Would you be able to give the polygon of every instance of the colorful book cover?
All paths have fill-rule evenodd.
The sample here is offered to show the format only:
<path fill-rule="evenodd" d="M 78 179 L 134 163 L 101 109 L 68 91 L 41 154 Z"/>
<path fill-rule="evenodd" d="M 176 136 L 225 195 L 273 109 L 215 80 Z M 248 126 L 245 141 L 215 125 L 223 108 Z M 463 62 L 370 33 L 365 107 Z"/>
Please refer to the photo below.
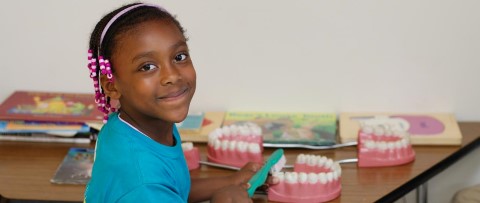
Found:
<path fill-rule="evenodd" d="M 60 164 L 50 181 L 57 184 L 86 184 L 90 180 L 94 157 L 94 149 L 90 148 L 70 148 L 67 154 L 63 160 Z"/>
<path fill-rule="evenodd" d="M 208 134 L 217 128 L 221 127 L 223 120 L 224 120 L 225 112 L 205 112 L 204 117 L 202 124 L 201 130 L 196 132 L 189 131 L 185 132 L 180 132 L 181 137 L 182 141 L 197 142 L 207 142 L 208 140 Z"/>
<path fill-rule="evenodd" d="M 0 133 L 0 141 L 4 141 L 27 142 L 37 142 L 60 143 L 66 143 L 85 144 L 89 144 L 96 139 L 94 134 L 90 133 L 78 133 L 71 136 L 59 135 L 43 133 Z"/>
<path fill-rule="evenodd" d="M 340 114 L 339 122 L 340 124 L 339 134 L 341 142 L 344 143 L 358 140 L 357 139 L 357 135 L 362 123 L 373 123 L 387 126 L 392 129 L 398 128 L 401 130 L 407 131 L 410 135 L 410 140 L 413 145 L 460 145 L 462 140 L 461 132 L 455 117 L 452 113 L 402 113 L 374 112 L 355 112 L 344 112 Z"/>
<path fill-rule="evenodd" d="M 93 94 L 81 93 L 42 92 L 30 91 L 16 91 L 0 104 L 0 120 L 16 120 L 39 121 L 77 122 L 75 123 L 92 122 L 97 122 L 102 120 L 103 116 L 101 112 L 96 107 Z"/>
<path fill-rule="evenodd" d="M 257 124 L 262 128 L 264 143 L 287 144 L 305 144 L 322 146 L 323 145 L 332 145 L 336 143 L 336 113 L 311 113 L 289 112 L 227 112 L 224 120 L 223 125 L 242 124 L 240 123 L 251 122 Z"/>
<path fill-rule="evenodd" d="M 181 122 L 176 124 L 177 127 L 180 132 L 180 133 L 191 132 L 198 132 L 201 130 L 203 123 L 205 115 L 205 113 L 203 112 L 189 112 L 186 118 Z"/>
<path fill-rule="evenodd" d="M 0 133 L 49 133 L 49 132 L 58 134 L 64 132 L 73 132 L 73 134 L 78 133 L 86 133 L 90 131 L 90 127 L 88 125 L 79 123 L 73 123 L 51 122 L 28 121 L 18 120 L 11 120 L 9 121 L 0 121 Z"/>

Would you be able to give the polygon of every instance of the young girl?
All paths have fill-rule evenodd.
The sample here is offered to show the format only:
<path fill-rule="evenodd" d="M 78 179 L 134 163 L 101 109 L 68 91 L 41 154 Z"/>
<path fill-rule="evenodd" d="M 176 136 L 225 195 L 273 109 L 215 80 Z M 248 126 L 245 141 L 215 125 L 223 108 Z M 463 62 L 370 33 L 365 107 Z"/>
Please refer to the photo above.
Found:
<path fill-rule="evenodd" d="M 249 163 L 232 176 L 206 179 L 190 179 L 189 172 L 183 155 L 179 133 L 174 124 L 185 119 L 196 87 L 196 74 L 189 53 L 184 30 L 178 21 L 164 9 L 155 5 L 137 3 L 124 6 L 108 14 L 97 23 L 90 40 L 89 61 L 90 76 L 93 80 L 96 94 L 95 98 L 100 110 L 104 112 L 106 123 L 101 130 L 96 145 L 95 160 L 90 181 L 85 192 L 86 203 L 96 202 L 196 202 L 210 199 L 213 202 L 238 202 L 251 201 L 247 196 L 248 181 L 262 165 L 254 163 Z M 121 107 L 117 110 L 110 106 L 110 99 L 117 100 Z M 269 184 L 274 181 L 269 179 Z"/>

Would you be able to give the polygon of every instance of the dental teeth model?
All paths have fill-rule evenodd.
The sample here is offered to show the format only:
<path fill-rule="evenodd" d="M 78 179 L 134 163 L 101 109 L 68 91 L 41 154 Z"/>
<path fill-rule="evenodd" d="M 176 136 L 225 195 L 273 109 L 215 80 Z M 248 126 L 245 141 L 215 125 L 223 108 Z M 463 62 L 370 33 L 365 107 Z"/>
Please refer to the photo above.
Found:
<path fill-rule="evenodd" d="M 187 164 L 189 170 L 192 170 L 198 168 L 200 165 L 199 160 L 200 162 L 200 154 L 197 147 L 194 147 L 192 142 L 186 142 L 182 143 L 182 148 Z"/>
<path fill-rule="evenodd" d="M 358 133 L 358 167 L 371 167 L 394 166 L 409 163 L 415 159 L 415 153 L 411 145 L 409 134 L 404 130 L 392 130 L 386 125 L 363 125 Z"/>
<path fill-rule="evenodd" d="M 334 199 L 340 195 L 341 191 L 341 168 L 338 162 L 334 162 L 333 160 L 323 156 L 308 155 L 300 154 L 297 158 L 294 168 L 294 172 L 277 172 L 272 175 L 276 177 L 281 181 L 277 184 L 271 185 L 268 190 L 268 199 L 272 201 L 283 202 L 325 202 Z"/>
<path fill-rule="evenodd" d="M 261 128 L 257 125 L 252 123 L 248 123 L 241 125 L 231 125 L 216 129 L 209 134 L 208 143 L 208 154 L 207 159 L 211 162 L 237 167 L 241 167 L 250 162 L 254 162 L 263 163 L 263 158 L 262 154 L 263 150 L 263 141 Z"/>

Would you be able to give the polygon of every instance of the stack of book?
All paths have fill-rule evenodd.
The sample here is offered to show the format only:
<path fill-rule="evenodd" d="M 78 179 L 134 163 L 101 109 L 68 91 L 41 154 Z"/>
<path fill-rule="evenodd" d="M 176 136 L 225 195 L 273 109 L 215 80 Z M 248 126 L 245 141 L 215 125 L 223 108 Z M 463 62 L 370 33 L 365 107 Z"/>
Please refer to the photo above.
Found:
<path fill-rule="evenodd" d="M 93 140 L 95 140 L 97 131 L 90 128 L 86 123 L 98 123 L 102 122 L 102 113 L 96 109 L 93 94 L 52 92 L 23 91 L 16 91 L 0 104 L 0 140 L 7 141 L 49 142 L 80 143 L 88 144 Z"/>

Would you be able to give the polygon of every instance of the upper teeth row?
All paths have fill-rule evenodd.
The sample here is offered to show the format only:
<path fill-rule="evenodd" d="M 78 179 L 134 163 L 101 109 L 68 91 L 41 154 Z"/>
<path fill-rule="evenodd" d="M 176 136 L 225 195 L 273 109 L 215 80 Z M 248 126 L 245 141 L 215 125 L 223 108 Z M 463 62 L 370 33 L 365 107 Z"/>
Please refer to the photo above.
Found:
<path fill-rule="evenodd" d="M 365 147 L 371 149 L 378 149 L 382 150 L 391 149 L 398 149 L 405 148 L 410 145 L 409 139 L 406 137 L 405 137 L 400 140 L 391 142 L 382 141 L 366 140 L 365 143 Z"/>
<path fill-rule="evenodd" d="M 193 143 L 191 142 L 185 142 L 181 144 L 182 150 L 184 151 L 188 151 L 193 149 Z"/>
<path fill-rule="evenodd" d="M 392 131 L 392 130 L 381 125 L 374 126 L 366 125 L 362 127 L 362 132 L 366 134 L 371 134 L 379 136 L 389 136 L 404 137 L 408 134 L 406 133 L 408 132 L 399 130 Z"/>
<path fill-rule="evenodd" d="M 341 175 L 336 171 L 331 171 L 333 172 L 323 173 L 325 172 L 317 173 L 310 173 L 298 172 L 300 173 L 294 172 L 276 172 L 272 174 L 275 178 L 276 176 L 280 182 L 284 181 L 288 183 L 309 183 L 314 184 L 318 182 L 322 184 L 327 184 L 325 183 L 331 182 L 338 179 Z"/>
<path fill-rule="evenodd" d="M 231 151 L 237 150 L 241 152 L 246 152 L 247 150 L 252 153 L 261 153 L 261 149 L 260 144 L 251 142 L 252 143 L 242 141 L 228 140 L 221 140 L 217 139 L 208 143 L 211 146 L 216 150 L 220 149 L 225 151 L 227 149 Z"/>
<path fill-rule="evenodd" d="M 243 125 L 235 125 L 223 126 L 222 128 L 218 128 L 213 131 L 209 134 L 209 138 L 214 137 L 219 138 L 223 136 L 250 136 L 248 135 L 257 136 L 261 136 L 262 132 L 261 128 L 257 125 L 252 123 L 247 123 Z"/>
<path fill-rule="evenodd" d="M 336 170 L 335 165 L 338 165 L 339 168 L 339 166 L 338 163 L 335 164 L 332 159 L 326 158 L 328 157 L 317 155 L 319 156 L 313 155 L 308 155 L 300 154 L 297 156 L 296 163 L 300 164 L 304 164 L 305 163 L 308 165 L 313 166 L 317 166 L 327 168 L 329 168 L 333 170 Z"/>

